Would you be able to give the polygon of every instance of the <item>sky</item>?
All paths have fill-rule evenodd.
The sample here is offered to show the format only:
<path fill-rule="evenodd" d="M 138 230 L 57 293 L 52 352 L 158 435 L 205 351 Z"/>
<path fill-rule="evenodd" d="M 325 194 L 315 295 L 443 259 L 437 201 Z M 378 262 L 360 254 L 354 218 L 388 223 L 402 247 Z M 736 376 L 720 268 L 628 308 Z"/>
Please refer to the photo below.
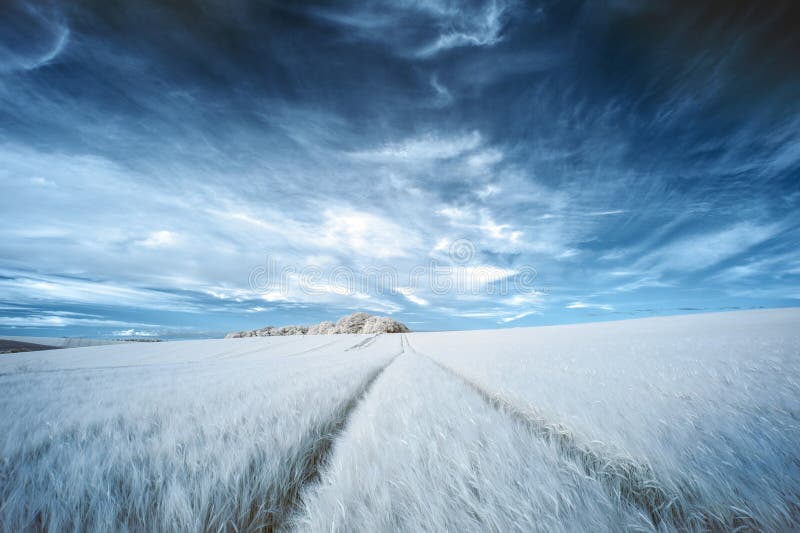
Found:
<path fill-rule="evenodd" d="M 796 2 L 598 0 L 545 2 L 412 0 L 309 2 L 223 0 L 10 2 L 0 6 L 0 335 L 193 338 L 270 325 L 314 323 L 358 311 L 393 316 L 415 330 L 495 328 L 620 319 L 705 311 L 800 306 L 800 7 Z"/>

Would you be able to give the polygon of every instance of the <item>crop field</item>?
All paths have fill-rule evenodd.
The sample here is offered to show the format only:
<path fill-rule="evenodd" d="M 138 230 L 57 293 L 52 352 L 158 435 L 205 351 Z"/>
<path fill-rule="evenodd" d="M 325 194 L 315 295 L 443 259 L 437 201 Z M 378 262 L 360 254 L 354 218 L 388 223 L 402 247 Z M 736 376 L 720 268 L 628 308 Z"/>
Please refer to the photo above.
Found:
<path fill-rule="evenodd" d="M 800 310 L 769 310 L 647 319 L 580 325 L 482 331 L 403 334 L 271 337 L 96 346 L 0 356 L 0 531 L 709 531 L 785 531 L 800 527 Z"/>

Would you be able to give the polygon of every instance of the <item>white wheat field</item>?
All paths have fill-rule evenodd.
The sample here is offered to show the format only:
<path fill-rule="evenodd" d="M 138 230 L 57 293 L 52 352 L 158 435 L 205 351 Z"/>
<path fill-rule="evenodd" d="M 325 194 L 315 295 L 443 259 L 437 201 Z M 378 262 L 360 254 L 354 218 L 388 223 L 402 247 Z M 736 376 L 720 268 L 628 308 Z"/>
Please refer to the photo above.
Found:
<path fill-rule="evenodd" d="M 463 332 L 254 338 L 96 346 L 0 356 L 0 531 L 497 531 L 789 531 L 800 529 L 800 309 L 722 313 L 580 325 Z"/>

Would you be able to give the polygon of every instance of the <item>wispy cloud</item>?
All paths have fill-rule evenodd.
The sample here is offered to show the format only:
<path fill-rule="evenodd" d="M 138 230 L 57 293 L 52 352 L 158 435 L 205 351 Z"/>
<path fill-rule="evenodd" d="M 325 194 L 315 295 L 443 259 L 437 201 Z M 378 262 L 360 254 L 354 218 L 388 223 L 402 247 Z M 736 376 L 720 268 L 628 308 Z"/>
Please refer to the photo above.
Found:
<path fill-rule="evenodd" d="M 34 314 L 22 317 L 16 316 L 12 317 L 6 316 L 0 316 L 0 325 L 15 328 L 62 328 L 78 326 L 105 327 L 112 327 L 129 326 L 158 328 L 163 327 L 155 324 L 138 323 L 134 324 L 124 321 L 93 318 L 87 318 L 73 317 L 51 314 Z"/>
<path fill-rule="evenodd" d="M 531 310 L 529 311 L 525 311 L 509 317 L 505 317 L 499 320 L 502 323 L 508 323 L 516 321 L 529 316 L 534 315 L 541 314 L 541 312 L 536 310 Z"/>
<path fill-rule="evenodd" d="M 381 259 L 406 256 L 419 246 L 420 240 L 413 232 L 394 222 L 373 214 L 344 209 L 329 209 L 324 213 L 325 217 L 323 224 L 319 229 L 319 242 L 327 247 L 352 252 L 369 257 Z"/>
<path fill-rule="evenodd" d="M 131 287 L 114 282 L 70 277 L 26 274 L 22 274 L 6 271 L 0 279 L 0 295 L 16 303 L 35 305 L 42 302 L 76 304 L 76 303 L 189 312 L 200 312 L 203 308 L 184 296 L 170 291 Z"/>
<path fill-rule="evenodd" d="M 179 237 L 176 233 L 166 230 L 153 231 L 144 239 L 137 242 L 143 246 L 153 248 L 158 248 L 172 246 L 178 242 Z"/>
<path fill-rule="evenodd" d="M 129 337 L 156 337 L 159 335 L 157 332 L 151 331 L 136 330 L 136 329 L 131 328 L 124 330 L 120 330 L 112 332 L 112 336 Z"/>
<path fill-rule="evenodd" d="M 320 19 L 346 28 L 362 39 L 386 43 L 400 54 L 427 59 L 449 49 L 464 47 L 483 47 L 495 45 L 502 40 L 503 17 L 509 12 L 510 4 L 502 0 L 491 0 L 457 5 L 437 0 L 410 0 L 398 2 L 355 3 L 351 5 L 343 3 L 336 8 L 311 8 L 310 13 Z M 398 20 L 414 20 L 418 27 L 416 32 L 398 32 L 396 26 Z"/>
<path fill-rule="evenodd" d="M 614 310 L 613 306 L 607 304 L 589 303 L 581 301 L 575 301 L 565 306 L 566 309 L 596 309 L 608 311 L 612 311 Z"/>
<path fill-rule="evenodd" d="M 422 57 L 431 56 L 448 49 L 469 46 L 491 46 L 497 44 L 502 38 L 501 34 L 502 24 L 501 20 L 507 8 L 502 0 L 491 0 L 480 6 L 476 13 L 465 13 L 461 10 L 453 9 L 437 9 L 438 13 L 442 14 L 450 29 L 439 35 L 435 41 L 419 50 L 418 55 Z"/>
<path fill-rule="evenodd" d="M 70 30 L 65 21 L 63 15 L 52 4 L 46 3 L 39 4 L 19 2 L 12 2 L 4 8 L 5 23 L 0 23 L 0 74 L 18 70 L 31 71 L 48 64 L 59 56 L 67 46 L 70 35 Z"/>
<path fill-rule="evenodd" d="M 782 230 L 779 224 L 759 224 L 747 221 L 738 223 L 725 229 L 682 237 L 649 253 L 635 263 L 637 267 L 658 271 L 670 270 L 687 271 L 700 270 L 714 265 L 743 252 L 777 235 Z"/>
<path fill-rule="evenodd" d="M 442 137 L 430 134 L 405 140 L 397 143 L 390 143 L 375 149 L 351 153 L 354 158 L 383 163 L 403 162 L 416 163 L 453 158 L 475 149 L 482 143 L 481 135 L 476 131 L 467 134 L 451 137 Z"/>
<path fill-rule="evenodd" d="M 408 300 L 416 305 L 425 307 L 430 305 L 429 301 L 416 295 L 413 289 L 406 287 L 398 287 L 398 292 L 404 296 Z"/>

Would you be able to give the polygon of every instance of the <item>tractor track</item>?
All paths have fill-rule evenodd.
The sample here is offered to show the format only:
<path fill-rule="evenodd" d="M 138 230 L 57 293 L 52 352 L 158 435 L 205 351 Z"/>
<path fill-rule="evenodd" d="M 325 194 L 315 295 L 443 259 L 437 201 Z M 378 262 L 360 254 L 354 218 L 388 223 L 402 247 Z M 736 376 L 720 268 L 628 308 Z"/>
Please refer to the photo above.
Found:
<path fill-rule="evenodd" d="M 660 482 L 649 464 L 578 440 L 574 432 L 562 424 L 547 419 L 533 409 L 523 409 L 501 395 L 495 393 L 460 372 L 413 348 L 406 337 L 405 344 L 408 352 L 429 360 L 449 374 L 463 382 L 487 403 L 497 410 L 525 426 L 533 436 L 555 446 L 561 455 L 575 464 L 588 476 L 600 482 L 601 486 L 610 493 L 613 499 L 620 498 L 637 508 L 647 516 L 655 527 L 683 531 L 760 531 L 764 530 L 753 517 L 741 509 L 739 513 L 729 509 L 705 510 L 691 487 L 672 489 Z"/>

